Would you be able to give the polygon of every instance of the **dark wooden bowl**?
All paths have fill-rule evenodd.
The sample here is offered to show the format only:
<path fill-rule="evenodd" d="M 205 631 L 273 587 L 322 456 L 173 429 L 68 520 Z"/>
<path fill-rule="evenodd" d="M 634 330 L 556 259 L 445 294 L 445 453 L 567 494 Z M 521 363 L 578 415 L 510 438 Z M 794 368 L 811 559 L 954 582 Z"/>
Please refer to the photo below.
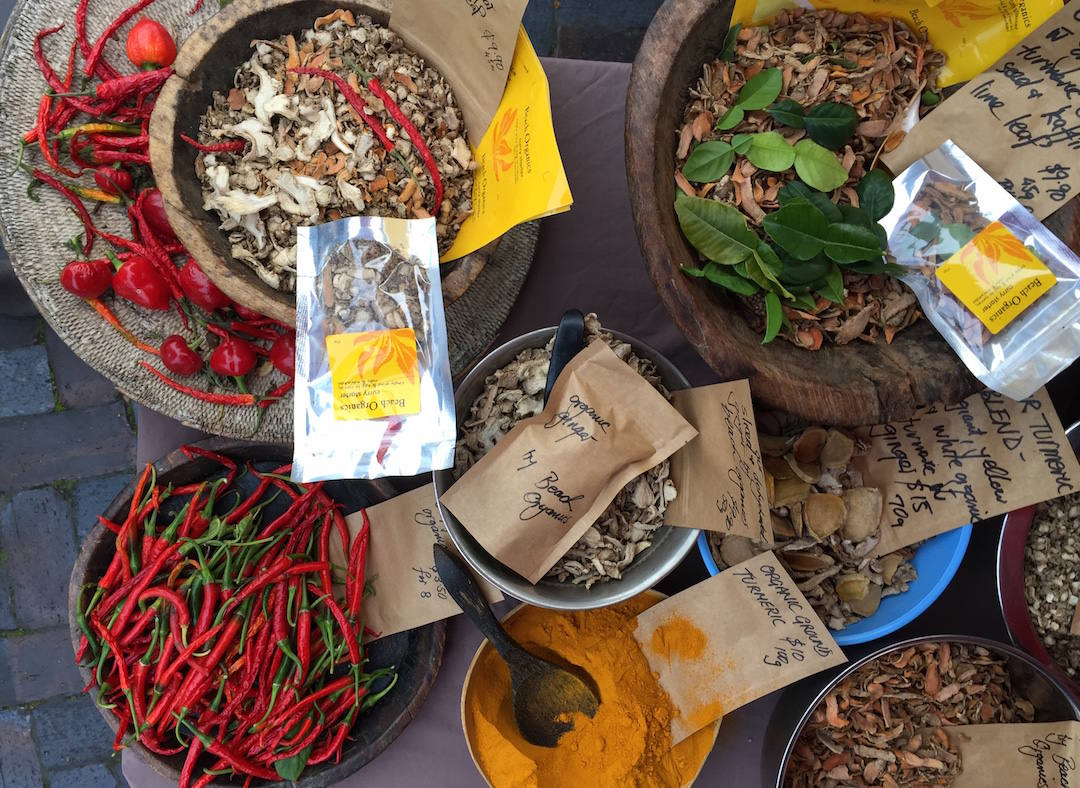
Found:
<path fill-rule="evenodd" d="M 197 29 L 181 46 L 174 67 L 176 73 L 164 86 L 153 111 L 150 128 L 150 154 L 155 180 L 162 194 L 166 213 L 176 234 L 209 277 L 234 301 L 289 324 L 295 323 L 295 295 L 278 291 L 263 282 L 246 264 L 233 258 L 230 245 L 219 227 L 220 217 L 203 209 L 202 188 L 194 169 L 197 152 L 179 138 L 181 133 L 197 138 L 200 118 L 212 103 L 213 92 L 231 89 L 236 68 L 249 56 L 251 40 L 258 38 L 274 39 L 289 32 L 297 33 L 311 27 L 316 18 L 339 8 L 347 8 L 387 26 L 389 22 L 391 0 L 236 0 Z M 475 281 L 486 261 L 494 254 L 498 240 L 480 250 L 443 267 L 445 304 L 453 302 Z"/>
<path fill-rule="evenodd" d="M 398 683 L 384 699 L 359 718 L 345 743 L 340 763 L 325 763 L 308 768 L 297 785 L 307 788 L 323 788 L 345 779 L 381 753 L 417 715 L 433 685 L 442 661 L 446 624 L 442 621 L 377 640 L 364 649 L 371 669 L 397 665 Z M 73 647 L 76 651 L 81 637 L 75 618 L 82 586 L 95 583 L 104 574 L 115 550 L 115 536 L 98 523 L 83 544 L 72 571 L 69 589 L 69 629 Z M 291 450 L 286 446 L 241 442 L 223 438 L 211 438 L 195 445 L 230 456 L 240 463 L 252 462 L 258 470 L 269 470 L 291 460 Z M 349 511 L 374 504 L 405 491 L 399 482 L 384 479 L 367 482 L 335 482 L 326 484 L 327 493 Z M 181 486 L 221 474 L 216 462 L 203 458 L 189 459 L 178 449 L 155 463 L 159 482 Z M 185 754 L 166 758 L 156 755 L 137 742 L 130 747 L 160 775 L 178 781 Z M 108 519 L 120 523 L 126 514 L 135 485 L 134 479 L 112 502 L 103 514 Z M 246 494 L 256 487 L 249 473 L 236 481 L 235 485 Z M 284 511 L 284 502 L 274 502 L 263 515 L 272 518 Z M 114 733 L 119 725 L 115 716 L 105 710 L 99 710 Z M 92 681 L 92 670 L 79 667 L 84 683 Z M 273 785 L 284 787 L 293 783 L 281 782 Z"/>
<path fill-rule="evenodd" d="M 721 291 L 684 275 L 679 269 L 698 258 L 682 234 L 674 210 L 674 150 L 689 87 L 700 74 L 702 65 L 714 59 L 728 30 L 733 0 L 667 0 L 654 17 L 633 65 L 628 97 L 626 135 L 627 169 L 633 215 L 648 272 L 671 317 L 705 361 L 724 378 L 748 377 L 758 405 L 779 409 L 815 423 L 855 426 L 908 418 L 916 408 L 937 401 L 953 404 L 981 387 L 930 323 L 924 319 L 897 335 L 892 344 L 858 342 L 845 346 L 827 346 L 813 353 L 781 340 L 762 346 L 760 334 L 751 328 L 739 306 Z"/>

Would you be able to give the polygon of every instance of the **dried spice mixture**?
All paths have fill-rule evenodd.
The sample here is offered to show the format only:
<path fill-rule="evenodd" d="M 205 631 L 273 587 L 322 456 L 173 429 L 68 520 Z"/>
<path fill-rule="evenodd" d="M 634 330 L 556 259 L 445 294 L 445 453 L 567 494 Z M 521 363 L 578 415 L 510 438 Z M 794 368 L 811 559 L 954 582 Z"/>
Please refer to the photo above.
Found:
<path fill-rule="evenodd" d="M 918 575 L 910 562 L 914 546 L 880 556 L 874 556 L 879 541 L 883 499 L 882 490 L 862 485 L 861 473 L 852 465 L 852 458 L 865 453 L 867 448 L 839 430 L 813 427 L 785 436 L 759 435 L 769 494 L 775 547 L 745 537 L 709 532 L 711 551 L 721 570 L 772 548 L 814 609 L 830 629 L 837 630 L 875 613 L 883 597 L 905 592 Z"/>
<path fill-rule="evenodd" d="M 734 168 L 716 182 L 691 183 L 682 171 L 697 144 L 717 140 L 736 143 L 739 136 L 778 131 L 787 143 L 796 144 L 807 137 L 807 130 L 779 122 L 770 107 L 748 110 L 739 124 L 720 130 L 716 125 L 737 102 L 740 91 L 753 76 L 772 68 L 780 69 L 782 81 L 778 102 L 807 110 L 827 102 L 853 107 L 858 119 L 850 140 L 833 152 L 849 177 L 827 196 L 837 207 L 860 206 L 856 184 L 871 168 L 881 150 L 895 147 L 920 114 L 925 90 L 932 89 L 946 56 L 925 43 L 899 19 L 796 9 L 778 13 L 769 25 L 739 29 L 731 52 L 703 66 L 701 77 L 691 88 L 677 140 L 675 179 L 681 192 L 734 206 L 748 219 L 750 229 L 762 238 L 764 217 L 777 211 L 783 200 L 782 188 L 796 177 L 795 171 L 771 171 L 757 167 L 747 158 L 736 156 Z M 920 317 L 915 296 L 900 282 L 888 275 L 859 273 L 845 267 L 842 273 L 843 297 L 835 302 L 819 295 L 812 309 L 786 305 L 779 336 L 808 349 L 882 337 L 890 343 L 894 335 Z M 760 294 L 737 296 L 758 331 L 766 325 L 766 300 Z"/>
<path fill-rule="evenodd" d="M 448 249 L 471 210 L 473 161 L 460 108 L 447 81 L 390 30 L 350 11 L 338 11 L 316 21 L 315 26 L 299 35 L 253 42 L 254 55 L 237 70 L 232 91 L 214 94 L 214 104 L 200 121 L 200 144 L 225 150 L 202 151 L 195 166 L 202 183 L 206 209 L 219 214 L 234 257 L 245 262 L 270 286 L 286 292 L 295 290 L 296 228 L 361 214 L 405 218 L 436 217 L 440 253 Z M 418 146 L 407 125 L 411 124 L 427 148 Z M 241 140 L 241 150 L 230 149 Z"/>
<path fill-rule="evenodd" d="M 627 484 L 579 541 L 555 564 L 546 577 L 561 582 L 584 583 L 587 589 L 597 582 L 617 580 L 634 559 L 651 546 L 652 533 L 662 526 L 667 505 L 675 498 L 676 488 L 669 476 L 670 463 L 666 460 Z M 519 422 L 542 413 L 544 392 L 554 337 L 546 347 L 525 349 L 511 363 L 488 377 L 483 392 L 471 405 L 460 432 L 456 453 L 455 474 L 458 479 Z M 652 362 L 633 353 L 630 345 L 603 331 L 595 315 L 590 313 L 585 320 L 585 345 L 599 338 L 604 340 L 616 354 L 664 395 L 669 396 Z"/>
<path fill-rule="evenodd" d="M 1024 562 L 1025 593 L 1032 622 L 1042 642 L 1051 656 L 1071 677 L 1076 678 L 1080 669 L 1080 637 L 1070 634 L 1071 623 L 1080 598 L 1080 493 L 1038 504 L 1025 547 Z"/>
<path fill-rule="evenodd" d="M 978 645 L 942 643 L 924 643 L 892 652 L 857 669 L 830 692 L 804 728 L 787 767 L 785 785 L 791 788 L 836 788 L 874 785 L 889 788 L 932 785 L 948 787 L 964 768 L 958 750 L 942 726 L 1033 721 L 1035 709 L 1029 700 L 1016 695 L 1004 660 Z"/>

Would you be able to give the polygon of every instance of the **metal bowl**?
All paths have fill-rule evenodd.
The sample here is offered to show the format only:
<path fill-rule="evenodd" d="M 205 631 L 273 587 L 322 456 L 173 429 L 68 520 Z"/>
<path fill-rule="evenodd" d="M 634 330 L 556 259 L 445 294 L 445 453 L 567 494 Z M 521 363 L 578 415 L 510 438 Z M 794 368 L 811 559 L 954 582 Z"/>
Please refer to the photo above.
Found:
<path fill-rule="evenodd" d="M 1060 681 L 1070 692 L 1074 700 L 1080 703 L 1080 684 L 1070 678 L 1048 653 L 1034 627 L 1031 619 L 1025 592 L 1024 552 L 1028 535 L 1034 516 L 1035 506 L 1029 506 L 1008 513 L 1004 520 L 997 551 L 997 590 L 1003 618 L 1011 641 L 1028 652 Z M 1066 433 L 1074 452 L 1080 453 L 1080 421 L 1070 427 Z"/>
<path fill-rule="evenodd" d="M 810 703 L 788 737 L 786 746 L 780 759 L 765 757 L 762 761 L 762 785 L 783 788 L 788 764 L 799 739 L 812 714 L 829 693 L 848 676 L 866 664 L 892 653 L 912 646 L 930 642 L 960 643 L 981 646 L 1004 658 L 1015 690 L 1031 701 L 1036 710 L 1035 721 L 1059 721 L 1069 719 L 1080 719 L 1080 707 L 1056 676 L 1029 656 L 1015 647 L 984 638 L 960 635 L 935 635 L 908 639 L 879 649 L 850 664 L 832 678 Z M 770 752 L 770 741 L 776 745 L 781 714 L 776 714 L 771 720 L 765 743 L 766 755 Z M 778 746 L 772 752 L 779 752 Z"/>
<path fill-rule="evenodd" d="M 537 606 L 563 610 L 584 610 L 602 607 L 625 600 L 654 585 L 674 569 L 693 547 L 699 531 L 695 529 L 663 526 L 656 530 L 652 545 L 640 554 L 623 573 L 621 579 L 596 584 L 589 590 L 583 586 L 543 579 L 535 585 L 493 558 L 472 536 L 462 524 L 441 502 L 441 496 L 455 481 L 453 468 L 434 472 L 433 477 L 441 516 L 456 547 L 474 570 L 505 594 Z M 482 391 L 487 377 L 510 362 L 524 349 L 544 347 L 555 333 L 555 326 L 531 332 L 508 342 L 490 353 L 477 364 L 459 385 L 455 393 L 459 430 L 472 404 Z M 610 331 L 613 336 L 630 344 L 637 355 L 654 363 L 665 386 L 671 390 L 689 388 L 688 380 L 667 358 L 650 346 L 618 331 Z"/>

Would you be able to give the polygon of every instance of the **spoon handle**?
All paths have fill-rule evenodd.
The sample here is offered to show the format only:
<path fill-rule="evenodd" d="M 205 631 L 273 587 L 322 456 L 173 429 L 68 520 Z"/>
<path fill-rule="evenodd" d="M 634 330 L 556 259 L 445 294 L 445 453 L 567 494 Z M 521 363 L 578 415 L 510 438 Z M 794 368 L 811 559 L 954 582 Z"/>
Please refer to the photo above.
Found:
<path fill-rule="evenodd" d="M 544 400 L 545 406 L 558 377 L 564 368 L 583 347 L 584 339 L 584 316 L 579 310 L 571 309 L 564 312 L 557 329 L 552 355 L 545 387 Z"/>
<path fill-rule="evenodd" d="M 506 634 L 492 612 L 480 588 L 471 572 L 461 559 L 436 542 L 433 549 L 435 565 L 439 573 L 440 579 L 452 598 L 472 622 L 487 638 L 505 660 L 509 661 L 509 654 L 517 651 L 519 647 Z"/>

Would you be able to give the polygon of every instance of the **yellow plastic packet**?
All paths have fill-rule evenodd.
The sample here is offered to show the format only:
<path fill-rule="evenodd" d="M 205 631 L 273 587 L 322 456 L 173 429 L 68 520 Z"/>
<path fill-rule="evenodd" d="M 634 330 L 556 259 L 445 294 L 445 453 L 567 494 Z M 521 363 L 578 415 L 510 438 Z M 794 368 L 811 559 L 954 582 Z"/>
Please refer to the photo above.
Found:
<path fill-rule="evenodd" d="M 968 80 L 984 71 L 1016 44 L 1063 7 L 1061 0 L 1016 0 L 1006 3 L 993 0 L 852 0 L 803 0 L 796 5 L 817 9 L 891 16 L 902 19 L 926 36 L 932 45 L 946 54 L 947 60 L 940 73 L 938 86 L 943 87 Z M 764 23 L 778 12 L 797 4 L 788 0 L 737 0 L 732 18 L 732 24 L 739 22 L 746 26 Z"/>
<path fill-rule="evenodd" d="M 492 123 L 473 152 L 477 167 L 474 173 L 473 213 L 462 225 L 453 245 L 442 257 L 442 262 L 454 260 L 481 248 L 521 223 L 568 210 L 573 202 L 554 133 L 547 78 L 523 27 L 519 33 L 503 97 Z"/>

